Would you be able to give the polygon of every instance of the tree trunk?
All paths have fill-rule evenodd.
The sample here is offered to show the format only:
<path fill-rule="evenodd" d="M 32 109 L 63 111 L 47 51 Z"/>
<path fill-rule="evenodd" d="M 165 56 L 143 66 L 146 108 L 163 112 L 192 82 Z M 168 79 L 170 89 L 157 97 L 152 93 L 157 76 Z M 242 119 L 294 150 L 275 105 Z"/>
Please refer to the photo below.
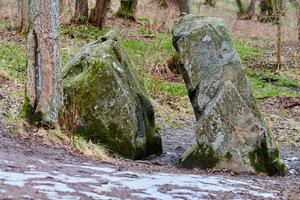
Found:
<path fill-rule="evenodd" d="M 242 2 L 241 0 L 235 0 L 238 7 L 239 12 L 238 10 L 237 14 L 239 18 L 245 14 L 246 10 L 245 11 L 245 6 Z"/>
<path fill-rule="evenodd" d="M 72 22 L 76 23 L 77 24 L 84 24 L 88 19 L 88 0 L 76 0 L 75 9 L 75 14 L 72 20 Z"/>
<path fill-rule="evenodd" d="M 300 6 L 298 6 L 298 40 L 300 43 Z"/>
<path fill-rule="evenodd" d="M 29 9 L 30 28 L 28 33 L 27 54 L 27 80 L 25 101 L 23 106 L 22 113 L 23 117 L 28 118 L 30 123 L 36 125 L 43 125 L 51 127 L 57 123 L 58 117 L 62 102 L 62 85 L 60 69 L 59 46 L 59 0 L 30 0 Z"/>
<path fill-rule="evenodd" d="M 168 2 L 165 0 L 153 0 L 150 2 L 157 3 L 160 7 L 164 8 L 168 8 Z"/>
<path fill-rule="evenodd" d="M 205 0 L 205 4 L 211 6 L 211 7 L 215 7 L 216 5 L 216 0 Z"/>
<path fill-rule="evenodd" d="M 281 58 L 282 40 L 282 19 L 281 21 L 282 14 L 283 4 L 282 0 L 274 0 L 275 3 L 274 4 L 276 13 L 276 17 L 277 33 L 276 50 L 276 60 L 277 70 L 279 70 L 281 69 L 282 61 L 281 63 Z"/>
<path fill-rule="evenodd" d="M 276 19 L 277 15 L 274 16 L 274 12 L 275 8 L 274 7 L 276 3 L 274 0 L 261 0 L 260 3 L 259 8 L 260 6 L 260 12 L 259 21 L 262 22 L 273 22 L 274 20 L 278 20 Z"/>
<path fill-rule="evenodd" d="M 251 1 L 248 7 L 246 8 L 248 9 L 245 9 L 245 5 L 243 4 L 241 0 L 236 0 L 236 3 L 239 9 L 238 13 L 237 14 L 238 18 L 244 20 L 251 20 L 255 14 L 255 10 L 256 0 L 251 0 Z"/>
<path fill-rule="evenodd" d="M 255 14 L 255 8 L 256 0 L 251 0 L 251 1 L 247 10 L 247 15 L 248 15 L 251 20 Z"/>
<path fill-rule="evenodd" d="M 105 25 L 106 18 L 110 3 L 110 0 L 97 0 L 96 5 L 91 11 L 90 17 L 89 18 L 89 22 L 94 25 L 99 27 L 101 30 Z"/>
<path fill-rule="evenodd" d="M 21 23 L 21 33 L 26 33 L 28 32 L 29 24 L 29 10 L 28 8 L 29 4 L 29 0 L 21 0 L 21 12 L 22 16 Z"/>
<path fill-rule="evenodd" d="M 191 14 L 191 0 L 178 0 L 179 7 L 180 13 L 181 14 L 185 14 L 183 13 L 187 14 Z"/>
<path fill-rule="evenodd" d="M 117 16 L 128 19 L 133 20 L 135 20 L 135 15 L 136 9 L 138 2 L 138 0 L 121 0 L 120 3 L 120 7 L 117 13 Z"/>

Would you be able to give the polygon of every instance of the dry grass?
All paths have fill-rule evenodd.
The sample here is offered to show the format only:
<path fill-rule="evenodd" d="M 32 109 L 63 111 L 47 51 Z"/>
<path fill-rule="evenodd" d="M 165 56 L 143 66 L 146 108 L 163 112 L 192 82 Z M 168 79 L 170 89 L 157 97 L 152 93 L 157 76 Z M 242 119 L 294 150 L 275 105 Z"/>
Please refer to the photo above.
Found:
<path fill-rule="evenodd" d="M 21 13 L 20 10 L 20 1 L 14 0 L 1 0 L 0 3 L 0 21 L 3 20 L 8 20 L 11 25 L 11 26 L 16 27 L 20 25 L 20 20 L 19 13 Z"/>
<path fill-rule="evenodd" d="M 206 16 L 210 16 L 222 18 L 225 22 L 231 33 L 233 38 L 239 40 L 247 41 L 248 40 L 259 40 L 257 41 L 264 40 L 273 41 L 276 36 L 276 27 L 270 23 L 260 23 L 255 20 L 238 20 L 236 16 L 237 7 L 233 4 L 231 0 L 227 0 L 226 3 L 219 3 L 216 8 L 212 8 L 207 6 L 202 5 L 201 7 L 200 14 Z M 296 40 L 297 35 L 296 16 L 296 10 L 291 7 L 283 18 L 283 40 L 286 41 Z M 197 9 L 194 9 L 194 13 L 198 13 Z"/>
<path fill-rule="evenodd" d="M 137 16 L 142 17 L 148 18 L 151 22 L 144 28 L 146 28 L 153 31 L 163 32 L 167 32 L 167 33 L 171 32 L 172 27 L 174 22 L 177 18 L 179 14 L 179 12 L 178 8 L 175 4 L 171 3 L 169 3 L 169 7 L 168 8 L 164 8 L 160 7 L 157 3 L 151 3 L 151 1 L 144 1 L 139 3 L 137 11 Z"/>
<path fill-rule="evenodd" d="M 67 134 L 62 133 L 59 129 L 49 130 L 48 130 L 41 128 L 34 130 L 33 130 L 22 120 L 18 120 L 17 125 L 18 132 L 21 136 L 25 138 L 29 137 L 31 138 L 40 139 L 43 143 L 52 147 L 57 147 L 66 149 L 67 151 L 74 152 L 78 152 L 86 156 L 99 160 L 107 160 L 109 156 L 107 152 L 104 147 L 101 146 L 93 143 L 89 141 L 87 141 L 81 137 L 77 136 L 72 137 L 68 137 Z"/>

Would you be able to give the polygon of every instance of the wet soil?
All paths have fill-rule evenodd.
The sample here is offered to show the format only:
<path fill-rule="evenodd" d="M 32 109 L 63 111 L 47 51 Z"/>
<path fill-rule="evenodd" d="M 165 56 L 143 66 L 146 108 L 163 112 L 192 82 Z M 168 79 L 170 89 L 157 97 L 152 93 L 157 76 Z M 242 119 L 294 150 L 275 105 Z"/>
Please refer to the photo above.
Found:
<path fill-rule="evenodd" d="M 176 168 L 143 164 L 131 161 L 114 160 L 106 161 L 97 161 L 84 158 L 82 155 L 70 152 L 63 148 L 52 148 L 35 141 L 23 139 L 5 132 L 4 127 L 0 125 L 0 199 L 118 199 L 228 199 L 281 199 L 296 198 L 300 190 L 300 177 L 292 174 L 285 177 L 269 177 L 249 175 L 236 175 L 225 173 L 209 173 L 208 171 L 184 170 Z"/>

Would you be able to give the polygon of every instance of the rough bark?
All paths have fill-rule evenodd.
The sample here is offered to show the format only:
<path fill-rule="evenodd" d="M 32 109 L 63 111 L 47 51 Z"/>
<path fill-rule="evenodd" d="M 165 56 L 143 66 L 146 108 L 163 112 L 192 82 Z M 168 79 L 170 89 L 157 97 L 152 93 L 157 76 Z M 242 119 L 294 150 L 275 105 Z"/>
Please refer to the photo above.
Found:
<path fill-rule="evenodd" d="M 300 43 L 300 5 L 298 8 L 298 40 Z"/>
<path fill-rule="evenodd" d="M 250 20 L 254 17 L 255 13 L 255 10 L 256 0 L 251 0 L 250 4 L 249 5 L 246 10 L 244 3 L 243 5 L 242 0 L 236 0 L 236 4 L 237 4 L 239 10 L 237 14 L 238 18 L 244 20 Z"/>
<path fill-rule="evenodd" d="M 105 25 L 105 23 L 107 14 L 109 7 L 111 1 L 109 0 L 97 0 L 95 7 L 91 10 L 91 13 L 89 18 L 89 22 L 94 25 L 99 27 L 101 30 Z"/>
<path fill-rule="evenodd" d="M 152 0 L 153 3 L 157 3 L 160 7 L 164 8 L 168 8 L 168 2 L 165 0 Z"/>
<path fill-rule="evenodd" d="M 75 14 L 72 21 L 77 24 L 84 24 L 88 19 L 88 0 L 76 0 L 75 7 Z"/>
<path fill-rule="evenodd" d="M 277 35 L 276 48 L 276 60 L 277 70 L 279 70 L 281 69 L 282 61 L 281 63 L 281 58 L 282 40 L 282 22 L 281 18 L 283 9 L 283 4 L 282 0 L 274 0 L 275 11 L 276 15 Z"/>
<path fill-rule="evenodd" d="M 21 0 L 21 12 L 22 16 L 21 21 L 21 33 L 27 33 L 29 26 L 29 9 L 28 11 L 29 0 Z"/>
<path fill-rule="evenodd" d="M 215 7 L 216 5 L 216 0 L 205 0 L 205 4 L 211 6 L 211 7 Z"/>
<path fill-rule="evenodd" d="M 58 114 L 61 107 L 62 99 L 62 88 L 59 57 L 59 0 L 30 0 L 29 7 L 30 28 L 28 33 L 27 56 L 27 77 L 26 94 L 22 112 L 23 116 L 29 119 L 29 122 L 35 125 L 40 124 L 38 125 L 52 126 L 56 124 L 58 119 Z"/>
<path fill-rule="evenodd" d="M 276 0 L 261 0 L 259 5 L 260 9 L 259 21 L 262 22 L 274 22 L 272 21 L 276 20 L 276 14 L 274 14 L 274 9 L 275 11 L 274 5 Z"/>
<path fill-rule="evenodd" d="M 180 13 L 181 14 L 185 14 L 183 13 L 187 14 L 191 14 L 191 0 L 178 0 L 179 7 Z"/>
<path fill-rule="evenodd" d="M 138 4 L 138 0 L 121 0 L 120 3 L 120 7 L 117 13 L 117 16 L 128 19 L 133 20 L 135 20 L 135 16 L 137 4 Z"/>
<path fill-rule="evenodd" d="M 245 7 L 241 0 L 235 0 L 238 7 L 238 12 L 237 13 L 238 17 L 239 17 L 245 14 Z"/>

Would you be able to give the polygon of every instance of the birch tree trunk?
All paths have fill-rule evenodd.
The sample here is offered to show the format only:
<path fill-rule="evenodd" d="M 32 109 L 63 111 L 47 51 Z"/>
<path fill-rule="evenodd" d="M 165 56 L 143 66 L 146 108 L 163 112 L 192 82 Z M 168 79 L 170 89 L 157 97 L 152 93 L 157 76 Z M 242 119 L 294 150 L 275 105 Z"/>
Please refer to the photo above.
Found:
<path fill-rule="evenodd" d="M 30 123 L 36 125 L 50 126 L 51 127 L 57 123 L 62 101 L 62 85 L 60 69 L 59 48 L 59 0 L 29 0 L 29 11 L 30 27 L 28 35 L 27 52 L 27 77 L 26 94 L 22 112 L 24 117 L 28 118 Z"/>
<path fill-rule="evenodd" d="M 138 4 L 138 0 L 121 0 L 120 3 L 120 7 L 117 13 L 117 16 L 128 19 L 133 20 L 135 20 L 135 16 L 137 4 Z"/>
<path fill-rule="evenodd" d="M 82 24 L 86 22 L 88 18 L 88 0 L 76 0 L 75 7 L 75 14 L 72 21 L 77 24 Z"/>
<path fill-rule="evenodd" d="M 28 8 L 29 4 L 29 0 L 21 0 L 21 16 L 22 14 L 21 21 L 21 33 L 27 33 L 29 26 L 29 10 Z"/>
<path fill-rule="evenodd" d="M 99 27 L 101 30 L 105 25 L 106 18 L 110 3 L 110 0 L 97 0 L 95 7 L 91 10 L 91 13 L 89 18 L 89 22 L 94 25 Z"/>

